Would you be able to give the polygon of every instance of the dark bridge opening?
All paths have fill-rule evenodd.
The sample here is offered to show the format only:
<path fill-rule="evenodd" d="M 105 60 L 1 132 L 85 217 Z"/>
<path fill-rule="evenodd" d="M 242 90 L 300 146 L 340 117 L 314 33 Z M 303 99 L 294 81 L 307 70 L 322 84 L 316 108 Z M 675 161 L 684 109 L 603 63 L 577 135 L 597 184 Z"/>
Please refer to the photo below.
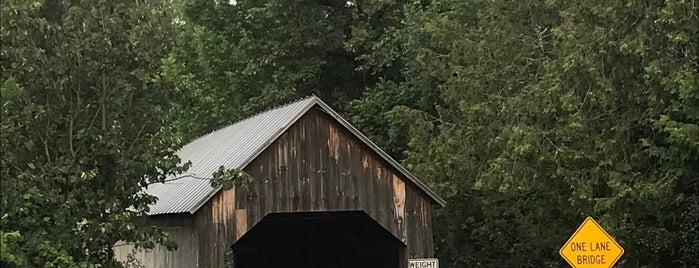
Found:
<path fill-rule="evenodd" d="M 278 267 L 293 268 L 354 268 L 359 267 L 394 268 L 405 266 L 402 261 L 406 246 L 364 212 L 358 211 L 342 212 L 273 213 L 266 216 L 232 246 L 234 257 L 234 268 L 274 268 Z"/>

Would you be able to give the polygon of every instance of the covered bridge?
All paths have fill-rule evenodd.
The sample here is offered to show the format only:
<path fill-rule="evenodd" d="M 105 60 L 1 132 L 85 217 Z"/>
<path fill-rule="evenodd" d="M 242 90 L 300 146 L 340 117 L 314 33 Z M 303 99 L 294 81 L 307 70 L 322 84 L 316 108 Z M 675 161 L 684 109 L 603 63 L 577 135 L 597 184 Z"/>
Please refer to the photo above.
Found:
<path fill-rule="evenodd" d="M 147 192 L 159 198 L 150 211 L 151 223 L 168 231 L 178 244 L 178 251 L 169 251 L 159 246 L 152 250 L 139 252 L 135 255 L 145 267 L 224 267 L 224 260 L 232 249 L 233 262 L 237 268 L 264 267 L 406 267 L 409 258 L 433 257 L 432 219 L 432 205 L 443 206 L 444 201 L 317 97 L 310 97 L 281 107 L 267 111 L 201 137 L 184 146 L 178 153 L 182 161 L 191 161 L 192 165 L 187 174 L 176 180 L 148 186 Z M 255 179 L 247 186 L 224 190 L 212 188 L 208 179 L 220 166 L 243 169 Z M 133 248 L 129 245 L 115 245 L 116 258 L 124 261 Z"/>

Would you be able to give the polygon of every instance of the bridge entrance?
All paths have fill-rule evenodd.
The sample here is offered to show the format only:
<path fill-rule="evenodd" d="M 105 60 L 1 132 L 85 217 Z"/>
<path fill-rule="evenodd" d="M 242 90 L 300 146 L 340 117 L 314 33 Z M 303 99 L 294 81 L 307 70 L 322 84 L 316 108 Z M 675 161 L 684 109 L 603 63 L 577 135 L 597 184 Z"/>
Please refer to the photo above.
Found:
<path fill-rule="evenodd" d="M 363 267 L 392 268 L 405 267 L 405 245 L 364 212 L 358 211 L 342 212 L 271 213 L 266 216 L 232 246 L 234 268 L 275 268 L 279 267 L 292 268 L 354 268 Z"/>

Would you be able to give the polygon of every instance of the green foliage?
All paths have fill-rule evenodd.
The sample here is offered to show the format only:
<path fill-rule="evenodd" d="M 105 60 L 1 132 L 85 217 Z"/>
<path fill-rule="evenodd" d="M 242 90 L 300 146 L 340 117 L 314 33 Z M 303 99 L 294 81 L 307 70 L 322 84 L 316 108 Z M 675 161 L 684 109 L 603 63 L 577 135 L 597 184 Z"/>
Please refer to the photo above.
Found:
<path fill-rule="evenodd" d="M 8 265 L 22 266 L 26 261 L 22 256 L 18 254 L 11 251 L 10 249 L 17 249 L 17 241 L 21 236 L 18 231 L 13 231 L 11 232 L 4 232 L 0 233 L 0 261 Z"/>
<path fill-rule="evenodd" d="M 2 240 L 2 267 L 113 267 L 112 247 L 118 240 L 136 242 L 143 246 L 166 242 L 167 237 L 147 223 L 147 206 L 155 201 L 154 197 L 143 194 L 140 187 L 163 180 L 169 175 L 180 172 L 179 159 L 173 154 L 181 143 L 167 122 L 166 111 L 170 104 L 170 89 L 159 76 L 160 61 L 168 52 L 172 18 L 163 2 L 65 1 L 9 1 L 2 3 L 1 57 L 2 111 L 0 130 L 0 146 L 2 150 L 0 200 Z"/>
<path fill-rule="evenodd" d="M 375 78 L 357 70 L 357 54 L 343 47 L 355 22 L 357 7 L 343 2 L 323 1 L 239 1 L 234 5 L 224 1 L 184 0 L 180 2 L 181 20 L 181 29 L 176 46 L 165 62 L 165 74 L 174 81 L 180 100 L 181 107 L 175 115 L 190 139 L 203 134 L 267 108 L 313 94 L 317 95 L 342 109 L 350 99 L 358 97 L 367 84 L 371 84 Z"/>
<path fill-rule="evenodd" d="M 253 177 L 240 168 L 232 169 L 225 168 L 224 166 L 220 166 L 218 170 L 212 174 L 211 185 L 215 188 L 221 188 L 225 190 L 231 189 L 235 186 L 241 187 L 243 189 L 247 189 L 250 184 L 253 183 L 254 179 Z"/>
<path fill-rule="evenodd" d="M 438 212 L 436 233 L 439 254 L 447 267 L 481 266 L 494 267 L 557 267 L 563 264 L 555 252 L 586 215 L 597 217 L 627 250 L 620 267 L 696 267 L 694 242 L 697 223 L 687 215 L 695 215 L 699 175 L 698 118 L 697 40 L 699 24 L 695 2 L 668 1 L 664 3 L 589 1 L 504 1 L 468 2 L 434 1 L 429 7 L 416 9 L 397 39 L 422 40 L 411 45 L 417 54 L 405 54 L 406 73 L 414 80 L 434 83 L 442 100 L 437 113 L 405 110 L 397 121 L 413 122 L 406 164 L 422 178 L 427 178 L 447 199 L 450 206 Z"/>

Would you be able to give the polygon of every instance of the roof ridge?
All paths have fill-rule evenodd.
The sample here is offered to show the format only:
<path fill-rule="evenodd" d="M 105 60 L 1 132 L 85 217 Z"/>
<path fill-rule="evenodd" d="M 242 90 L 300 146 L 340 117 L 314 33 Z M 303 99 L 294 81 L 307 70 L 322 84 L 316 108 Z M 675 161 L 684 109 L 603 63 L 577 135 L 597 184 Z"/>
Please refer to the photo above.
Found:
<path fill-rule="evenodd" d="M 272 107 L 267 110 L 240 120 L 230 125 L 202 136 L 184 145 L 177 153 L 181 159 L 193 161 L 192 168 L 186 172 L 201 175 L 211 174 L 220 166 L 244 169 L 310 110 L 316 107 L 328 115 L 330 120 L 336 123 L 338 127 L 346 129 L 359 143 L 363 143 L 371 151 L 395 170 L 400 179 L 413 185 L 426 197 L 430 198 L 432 204 L 438 204 L 443 206 L 446 202 L 398 162 L 385 152 L 334 110 L 320 98 L 315 95 L 310 95 L 292 102 Z M 220 188 L 213 188 L 209 182 L 184 177 L 179 184 L 155 184 L 146 189 L 147 193 L 157 196 L 159 200 L 150 207 L 149 215 L 180 213 L 188 212 L 194 214 L 198 209 L 219 192 Z"/>
<path fill-rule="evenodd" d="M 265 113 L 274 110 L 288 106 L 297 103 L 313 98 L 318 98 L 315 94 L 311 94 L 313 95 L 303 97 L 298 99 L 274 106 L 270 106 L 268 107 L 264 110 L 260 112 L 253 114 L 252 114 L 237 121 L 225 127 L 227 127 L 238 123 Z"/>
<path fill-rule="evenodd" d="M 233 122 L 217 128 L 204 134 L 198 136 L 190 141 L 190 142 L 195 140 L 209 135 L 237 124 L 270 111 L 285 107 L 290 105 L 310 99 L 314 98 L 316 99 L 320 98 L 315 95 L 316 94 L 312 94 L 301 98 L 281 104 L 274 106 L 267 107 L 265 110 L 249 115 Z"/>

